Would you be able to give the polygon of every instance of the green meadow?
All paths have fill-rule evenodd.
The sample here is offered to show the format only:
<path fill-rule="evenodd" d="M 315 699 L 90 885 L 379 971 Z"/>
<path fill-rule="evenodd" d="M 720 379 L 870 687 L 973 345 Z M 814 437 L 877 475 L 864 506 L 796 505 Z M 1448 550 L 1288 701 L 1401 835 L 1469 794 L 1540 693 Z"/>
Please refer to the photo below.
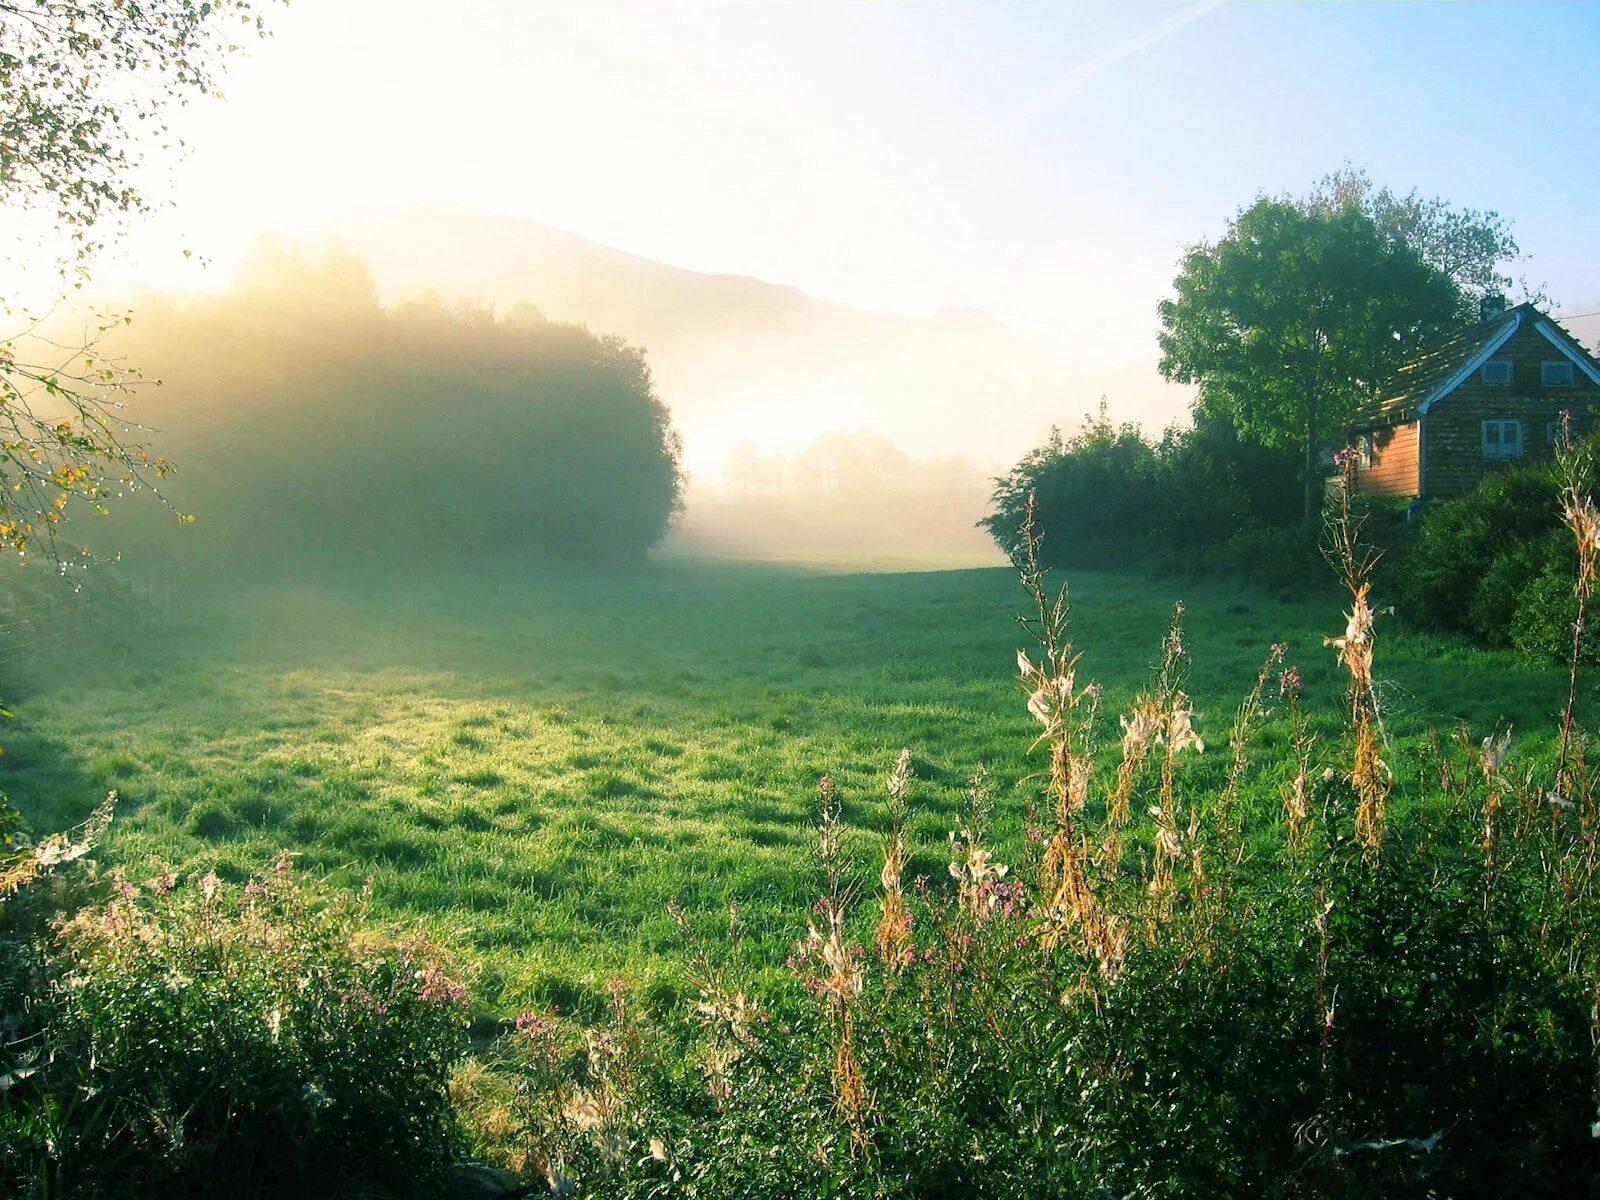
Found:
<path fill-rule="evenodd" d="M 661 988 L 681 979 L 685 937 L 665 909 L 675 898 L 710 941 L 722 937 L 730 902 L 738 904 L 753 966 L 775 968 L 806 927 L 817 781 L 828 772 L 842 793 L 852 852 L 872 881 L 886 776 L 902 746 L 912 751 L 915 856 L 909 873 L 944 879 L 947 830 L 980 763 L 994 788 L 999 853 L 1015 852 L 1045 764 L 1013 665 L 1030 636 L 1015 620 L 1029 600 L 1007 569 L 875 573 L 667 559 L 627 575 L 501 574 L 346 585 L 184 589 L 176 609 L 135 632 L 96 641 L 64 629 L 50 657 L 11 674 L 3 788 L 38 830 L 77 822 L 111 788 L 122 798 L 99 862 L 141 880 L 165 865 L 242 881 L 287 848 L 309 872 L 343 888 L 372 883 L 373 911 L 389 923 L 427 928 L 471 965 L 479 1001 L 502 1013 L 540 1002 L 583 1007 L 614 976 Z M 1180 789 L 1215 789 L 1227 775 L 1227 728 L 1272 642 L 1284 642 L 1326 740 L 1337 740 L 1343 681 L 1323 637 L 1344 627 L 1333 586 L 1302 599 L 1085 570 L 1070 579 L 1080 680 L 1102 684 L 1101 748 L 1113 755 L 1120 733 L 1116 718 L 1148 680 L 1176 599 L 1184 600 L 1190 692 L 1208 750 L 1184 761 Z M 1381 623 L 1377 654 L 1394 772 L 1429 771 L 1428 729 L 1516 727 L 1518 756 L 1547 754 L 1567 688 L 1564 671 Z M 1287 756 L 1285 728 L 1269 722 L 1246 789 L 1255 813 L 1274 814 Z"/>

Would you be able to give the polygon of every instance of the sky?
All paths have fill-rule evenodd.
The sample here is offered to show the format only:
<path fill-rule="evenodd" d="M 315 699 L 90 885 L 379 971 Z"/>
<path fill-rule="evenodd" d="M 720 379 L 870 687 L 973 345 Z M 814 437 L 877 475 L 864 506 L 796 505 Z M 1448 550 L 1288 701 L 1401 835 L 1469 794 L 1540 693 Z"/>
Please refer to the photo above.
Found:
<path fill-rule="evenodd" d="M 530 218 L 633 253 L 696 270 L 749 275 L 864 308 L 916 315 L 954 306 L 983 309 L 1095 366 L 1087 375 L 1118 381 L 1110 410 L 1157 425 L 1183 412 L 1188 394 L 1158 379 L 1155 314 L 1186 244 L 1222 233 L 1229 217 L 1261 193 L 1299 193 L 1345 163 L 1365 168 L 1378 183 L 1508 215 L 1528 259 L 1517 268 L 1546 289 L 1558 314 L 1600 311 L 1600 213 L 1594 113 L 1600 112 L 1600 77 L 1589 57 L 1600 42 L 1600 4 L 1437 4 L 1099 3 L 721 0 L 459 0 L 298 0 L 267 11 L 273 35 L 230 64 L 223 102 L 195 104 L 175 122 L 192 149 L 151 183 L 171 204 L 130 234 L 123 271 L 157 283 L 219 286 L 258 230 L 354 209 L 443 202 Z M 1045 397 L 1024 422 L 1031 436 L 1050 405 L 1075 415 L 1097 397 Z"/>

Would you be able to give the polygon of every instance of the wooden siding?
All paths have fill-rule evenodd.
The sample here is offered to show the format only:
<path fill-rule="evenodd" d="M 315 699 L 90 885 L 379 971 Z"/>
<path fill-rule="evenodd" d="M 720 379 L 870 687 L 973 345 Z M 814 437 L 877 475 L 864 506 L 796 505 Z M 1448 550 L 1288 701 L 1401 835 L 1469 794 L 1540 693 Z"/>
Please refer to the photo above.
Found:
<path fill-rule="evenodd" d="M 1575 436 L 1590 433 L 1600 412 L 1600 388 L 1575 366 L 1573 386 L 1544 386 L 1541 382 L 1542 361 L 1571 361 L 1527 322 L 1493 357 L 1513 362 L 1513 378 L 1509 384 L 1485 384 L 1477 371 L 1449 394 L 1434 401 L 1424 419 L 1423 493 L 1430 496 L 1458 495 L 1473 490 L 1487 473 L 1517 465 L 1551 461 L 1555 449 L 1547 437 L 1546 426 L 1567 411 L 1572 412 Z M 1516 419 L 1522 423 L 1523 457 L 1515 460 L 1485 460 L 1482 453 L 1482 421 Z"/>
<path fill-rule="evenodd" d="M 1418 425 L 1413 423 L 1373 431 L 1369 436 L 1371 440 L 1371 466 L 1357 469 L 1357 490 L 1368 494 L 1401 496 L 1418 494 Z"/>

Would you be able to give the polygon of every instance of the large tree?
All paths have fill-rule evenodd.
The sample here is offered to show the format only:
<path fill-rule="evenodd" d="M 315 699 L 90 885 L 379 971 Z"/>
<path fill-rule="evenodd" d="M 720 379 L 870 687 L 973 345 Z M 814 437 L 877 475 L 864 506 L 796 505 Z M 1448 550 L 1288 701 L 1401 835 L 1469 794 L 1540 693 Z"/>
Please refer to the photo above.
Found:
<path fill-rule="evenodd" d="M 1160 369 L 1168 379 L 1198 385 L 1197 410 L 1228 416 L 1243 435 L 1269 447 L 1298 446 L 1304 455 L 1304 513 L 1309 522 L 1320 510 L 1320 455 L 1330 440 L 1403 361 L 1459 324 L 1464 289 L 1451 275 L 1427 259 L 1407 237 L 1381 227 L 1358 203 L 1308 202 L 1262 198 L 1236 215 L 1222 239 L 1190 248 L 1175 281 L 1176 298 L 1161 302 Z"/>
<path fill-rule="evenodd" d="M 1441 197 L 1425 197 L 1415 189 L 1403 196 L 1374 184 L 1365 171 L 1347 166 L 1320 179 L 1301 206 L 1330 213 L 1353 207 L 1369 216 L 1387 241 L 1406 245 L 1426 262 L 1446 275 L 1458 289 L 1460 314 L 1463 324 L 1476 319 L 1482 299 L 1519 290 L 1524 298 L 1537 301 L 1541 291 L 1511 277 L 1507 268 L 1521 256 L 1509 221 L 1493 210 L 1457 208 Z"/>
<path fill-rule="evenodd" d="M 169 141 L 168 112 L 214 91 L 221 64 L 242 36 L 261 33 L 260 0 L 0 0 L 0 213 L 32 213 L 59 236 L 29 249 L 35 276 L 43 264 L 54 266 L 62 292 L 83 284 L 94 255 L 127 217 L 150 207 L 136 179 L 146 148 Z M 74 499 L 100 506 L 109 494 L 137 487 L 166 468 L 132 444 L 133 427 L 120 411 L 128 375 L 94 351 L 99 337 L 116 318 L 91 324 L 83 337 L 64 345 L 39 335 L 39 320 L 16 297 L 0 292 L 0 471 L 0 548 L 25 554 L 36 548 L 55 550 L 55 531 Z"/>

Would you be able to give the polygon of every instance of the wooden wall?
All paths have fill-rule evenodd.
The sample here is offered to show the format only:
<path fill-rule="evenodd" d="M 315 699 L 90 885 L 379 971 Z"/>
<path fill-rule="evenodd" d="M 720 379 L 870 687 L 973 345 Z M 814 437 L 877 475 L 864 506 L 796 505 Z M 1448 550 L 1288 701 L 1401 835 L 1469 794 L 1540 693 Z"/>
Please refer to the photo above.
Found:
<path fill-rule="evenodd" d="M 1380 429 L 1370 434 L 1372 449 L 1371 466 L 1359 468 L 1357 474 L 1357 490 L 1368 495 L 1418 495 L 1418 425 L 1413 423 Z"/>
<path fill-rule="evenodd" d="M 1552 460 L 1555 451 L 1546 434 L 1546 423 L 1558 420 L 1563 411 L 1572 411 L 1574 435 L 1590 433 L 1600 412 L 1600 388 L 1576 367 L 1573 386 L 1545 386 L 1540 383 L 1542 361 L 1569 361 L 1528 322 L 1494 357 L 1513 361 L 1514 376 L 1510 384 L 1486 384 L 1477 372 L 1450 394 L 1435 400 L 1423 422 L 1425 442 L 1423 492 L 1430 496 L 1460 495 L 1476 487 L 1487 471 Z M 1482 420 L 1515 419 L 1522 421 L 1523 457 L 1519 461 L 1484 460 L 1482 453 Z"/>

